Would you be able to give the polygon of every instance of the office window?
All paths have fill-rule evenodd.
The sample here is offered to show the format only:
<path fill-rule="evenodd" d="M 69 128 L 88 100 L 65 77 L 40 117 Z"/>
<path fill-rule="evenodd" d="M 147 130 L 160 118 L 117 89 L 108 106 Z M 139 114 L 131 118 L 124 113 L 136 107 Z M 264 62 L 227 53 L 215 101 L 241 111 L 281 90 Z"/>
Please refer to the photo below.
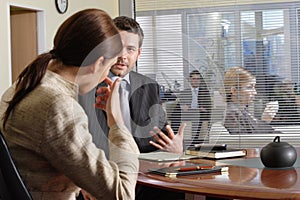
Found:
<path fill-rule="evenodd" d="M 266 134 L 263 129 L 259 134 L 243 135 L 231 135 L 226 128 L 222 126 L 225 108 L 227 104 L 224 99 L 224 90 L 223 79 L 225 71 L 235 66 L 243 66 L 256 77 L 256 95 L 253 103 L 246 107 L 255 118 L 260 119 L 267 103 L 277 101 L 280 108 L 270 124 L 275 129 L 283 132 L 282 139 L 300 146 L 300 141 L 294 133 L 298 133 L 300 121 L 300 99 L 299 94 L 300 72 L 299 68 L 300 14 L 300 3 L 266 3 L 262 1 L 258 4 L 254 4 L 250 1 L 240 5 L 235 1 L 202 2 L 196 1 L 175 1 L 171 3 L 166 0 L 135 0 L 135 18 L 141 25 L 145 33 L 145 40 L 142 55 L 138 62 L 137 71 L 156 79 L 161 86 L 164 94 L 172 93 L 177 99 L 163 99 L 171 125 L 175 121 L 188 121 L 189 125 L 185 135 L 188 146 L 195 142 L 207 142 L 226 143 L 241 147 L 260 147 L 271 141 L 276 135 Z M 206 127 L 202 124 L 201 130 L 194 128 L 196 116 L 200 119 L 200 115 L 178 113 L 174 112 L 178 102 L 182 102 L 182 91 L 190 87 L 189 73 L 197 69 L 200 73 L 203 85 L 207 88 L 207 95 L 201 96 L 207 104 L 207 96 L 211 99 L 210 114 L 203 120 L 207 122 Z"/>
<path fill-rule="evenodd" d="M 183 85 L 183 63 L 182 34 L 181 15 L 175 14 L 170 15 L 165 15 L 153 16 L 139 17 L 138 21 L 143 29 L 145 36 L 142 53 L 140 58 L 138 62 L 138 72 L 144 74 L 153 78 L 157 80 L 165 89 L 169 89 L 174 91 L 178 90 L 179 86 Z"/>

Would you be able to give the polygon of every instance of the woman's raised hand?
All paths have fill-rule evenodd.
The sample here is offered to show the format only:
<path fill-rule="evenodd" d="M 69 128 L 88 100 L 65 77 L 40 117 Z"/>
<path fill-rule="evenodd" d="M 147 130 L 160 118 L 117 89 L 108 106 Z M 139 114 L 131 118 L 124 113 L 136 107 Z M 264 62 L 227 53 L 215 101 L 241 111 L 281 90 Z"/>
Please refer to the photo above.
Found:
<path fill-rule="evenodd" d="M 120 83 L 121 79 L 119 78 L 112 82 L 112 80 L 107 77 L 107 78 L 103 81 L 109 85 L 106 87 L 98 87 L 98 88 L 96 92 L 96 100 L 95 107 L 98 108 L 105 110 L 107 114 L 107 118 L 108 126 L 110 127 L 114 124 L 124 124 L 120 107 L 119 91 Z"/>

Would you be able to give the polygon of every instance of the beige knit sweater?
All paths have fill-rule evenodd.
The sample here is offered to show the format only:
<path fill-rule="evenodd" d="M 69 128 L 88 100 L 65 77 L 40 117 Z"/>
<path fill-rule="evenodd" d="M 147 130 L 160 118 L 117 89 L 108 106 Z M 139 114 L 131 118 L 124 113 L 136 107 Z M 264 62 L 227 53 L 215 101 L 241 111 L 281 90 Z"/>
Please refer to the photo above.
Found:
<path fill-rule="evenodd" d="M 132 136 L 124 126 L 119 127 L 115 124 L 110 130 L 109 135 L 110 147 L 109 145 L 110 156 L 110 160 L 107 160 L 103 151 L 95 146 L 88 128 L 88 119 L 80 105 L 77 103 L 78 89 L 77 85 L 66 80 L 57 74 L 48 70 L 40 85 L 36 88 L 18 104 L 7 122 L 6 128 L 4 131 L 1 123 L 1 129 L 6 139 L 11 152 L 25 182 L 35 200 L 74 200 L 81 187 L 93 195 L 98 199 L 103 199 L 107 200 L 114 199 L 134 199 L 135 195 L 134 191 L 139 167 L 138 164 L 138 157 L 139 151 L 135 142 Z M 14 90 L 14 85 L 3 94 L 0 104 L 0 116 L 2 116 L 6 109 L 8 100 L 12 97 Z"/>

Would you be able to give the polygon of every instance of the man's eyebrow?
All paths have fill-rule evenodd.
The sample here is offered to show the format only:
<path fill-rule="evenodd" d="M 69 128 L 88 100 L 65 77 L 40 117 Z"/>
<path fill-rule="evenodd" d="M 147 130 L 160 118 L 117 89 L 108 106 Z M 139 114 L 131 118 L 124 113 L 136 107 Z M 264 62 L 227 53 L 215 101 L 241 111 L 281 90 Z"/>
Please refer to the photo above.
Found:
<path fill-rule="evenodd" d="M 133 45 L 128 45 L 125 47 L 129 48 L 133 48 L 137 49 L 139 48 Z"/>

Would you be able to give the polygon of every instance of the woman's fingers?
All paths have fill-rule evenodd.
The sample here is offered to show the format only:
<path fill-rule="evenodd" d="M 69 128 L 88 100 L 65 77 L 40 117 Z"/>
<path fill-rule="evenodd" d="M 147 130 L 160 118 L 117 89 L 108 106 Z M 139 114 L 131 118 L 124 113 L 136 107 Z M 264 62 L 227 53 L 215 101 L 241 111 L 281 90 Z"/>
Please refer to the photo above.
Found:
<path fill-rule="evenodd" d="M 111 89 L 110 88 L 113 83 L 107 76 L 104 80 L 104 82 L 108 84 L 108 86 L 98 87 L 96 91 L 95 105 L 94 103 L 95 108 L 99 108 L 105 110 L 106 112 L 106 106 L 108 98 L 110 94 Z"/>
<path fill-rule="evenodd" d="M 113 83 L 113 81 L 108 77 L 107 76 L 104 80 L 104 82 L 108 84 L 108 86 L 110 86 L 111 87 Z"/>
<path fill-rule="evenodd" d="M 110 88 L 111 90 L 110 94 L 108 97 L 106 109 L 107 109 L 108 119 L 108 125 L 110 126 L 114 124 L 115 123 L 120 124 L 124 124 L 120 107 L 119 90 L 121 79 L 119 79 L 121 78 L 117 79 L 112 83 Z"/>
<path fill-rule="evenodd" d="M 115 83 L 110 79 L 107 76 L 104 80 L 105 84 L 106 82 L 108 86 L 98 87 L 96 91 L 95 107 L 98 108 L 102 109 L 106 111 L 106 108 L 107 102 L 113 87 L 116 87 L 112 85 Z"/>
<path fill-rule="evenodd" d="M 106 105 L 108 97 L 110 93 L 110 88 L 108 87 L 98 87 L 96 91 L 95 106 L 97 108 L 99 108 L 105 110 Z"/>

